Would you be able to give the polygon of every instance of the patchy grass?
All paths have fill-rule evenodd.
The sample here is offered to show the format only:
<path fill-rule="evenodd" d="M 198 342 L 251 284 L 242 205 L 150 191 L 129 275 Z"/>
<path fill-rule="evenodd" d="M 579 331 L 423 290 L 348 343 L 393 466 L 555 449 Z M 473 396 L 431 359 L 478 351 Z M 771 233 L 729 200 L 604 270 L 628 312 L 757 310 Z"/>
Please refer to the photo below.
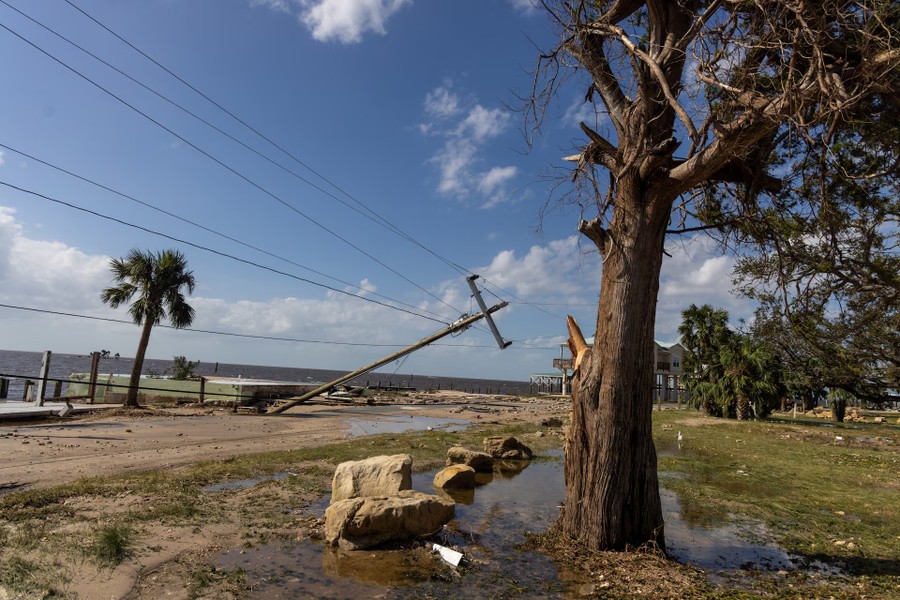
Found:
<path fill-rule="evenodd" d="M 124 524 L 115 523 L 103 526 L 94 532 L 92 541 L 88 548 L 88 553 L 100 567 L 114 567 L 121 563 L 129 553 L 133 544 L 133 533 L 130 527 Z"/>
<path fill-rule="evenodd" d="M 900 593 L 900 545 L 895 516 L 900 513 L 900 482 L 897 478 L 900 429 L 896 424 L 852 424 L 823 427 L 822 421 L 796 422 L 781 419 L 741 423 L 706 418 L 693 411 L 668 410 L 653 414 L 662 483 L 677 493 L 688 523 L 710 525 L 741 519 L 762 521 L 778 544 L 801 556 L 845 566 L 849 577 L 828 577 L 806 572 L 745 574 L 737 582 L 721 577 L 712 585 L 703 570 L 669 561 L 655 552 L 593 553 L 557 535 L 534 537 L 528 545 L 555 558 L 562 586 L 586 597 L 734 598 L 769 597 L 890 598 Z M 484 425 L 460 432 L 427 431 L 371 436 L 315 447 L 243 455 L 222 460 L 198 462 L 185 467 L 91 478 L 52 488 L 10 493 L 0 498 L 0 587 L 12 592 L 58 589 L 65 573 L 78 571 L 62 540 L 84 539 L 98 563 L 112 566 L 162 551 L 163 540 L 148 532 L 177 530 L 173 537 L 205 548 L 219 531 L 227 529 L 232 537 L 216 542 L 251 547 L 268 541 L 294 539 L 308 516 L 302 508 L 328 493 L 335 465 L 379 454 L 410 453 L 419 472 L 443 466 L 449 446 L 480 448 L 485 435 L 514 435 L 539 452 L 562 446 L 562 439 L 552 432 L 537 438 L 535 425 Z M 246 594 L 248 583 L 242 570 L 218 571 L 207 563 L 199 549 L 178 568 L 184 589 L 192 599 L 223 593 L 238 598 Z M 204 492 L 205 485 L 244 480 L 263 480 L 253 487 Z M 553 595 L 556 590 L 528 590 L 511 580 L 504 594 L 511 596 Z M 675 444 L 678 430 L 684 435 L 681 450 Z M 137 549 L 137 539 L 146 540 L 146 548 Z M 275 481 L 272 475 L 291 474 Z"/>
<path fill-rule="evenodd" d="M 892 424 L 834 424 L 818 422 L 796 422 L 779 419 L 756 422 L 728 422 L 699 416 L 695 411 L 665 411 L 655 414 L 654 431 L 660 453 L 659 466 L 664 485 L 677 492 L 689 523 L 706 525 L 736 518 L 755 519 L 764 523 L 784 549 L 807 558 L 845 566 L 852 575 L 900 577 L 900 539 L 897 528 L 897 516 L 900 512 L 900 483 L 897 477 L 900 459 L 896 440 L 900 439 L 900 428 Z M 680 451 L 674 441 L 681 430 L 683 441 Z"/>
<path fill-rule="evenodd" d="M 4 595 L 0 591 L 0 597 L 51 598 L 66 598 L 70 596 L 62 591 L 67 579 L 61 574 L 56 573 L 39 563 L 14 555 L 0 559 L 0 589 L 16 595 Z"/>

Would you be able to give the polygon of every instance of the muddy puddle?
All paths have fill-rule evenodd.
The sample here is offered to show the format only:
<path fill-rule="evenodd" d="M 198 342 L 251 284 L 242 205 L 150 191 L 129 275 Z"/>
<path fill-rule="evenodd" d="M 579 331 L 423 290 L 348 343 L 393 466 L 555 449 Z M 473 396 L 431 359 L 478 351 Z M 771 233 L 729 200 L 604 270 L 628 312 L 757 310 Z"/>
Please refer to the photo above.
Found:
<path fill-rule="evenodd" d="M 425 407 L 400 405 L 388 405 L 386 406 L 348 406 L 337 409 L 320 411 L 314 415 L 318 417 L 338 417 L 343 419 L 348 426 L 347 433 L 352 437 L 380 434 L 393 434 L 411 431 L 436 430 L 451 432 L 461 431 L 472 424 L 468 419 L 456 419 L 429 417 L 415 414 Z"/>
<path fill-rule="evenodd" d="M 426 417 L 408 413 L 386 415 L 380 416 L 376 419 L 359 417 L 347 419 L 348 432 L 351 437 L 356 437 L 368 435 L 391 433 L 401 433 L 409 431 L 432 430 L 440 430 L 450 432 L 462 431 L 468 426 L 468 422 L 457 419 Z"/>
<path fill-rule="evenodd" d="M 456 517 L 434 541 L 463 550 L 466 559 L 461 567 L 454 570 L 429 551 L 425 544 L 369 551 L 347 552 L 326 548 L 322 542 L 309 540 L 269 544 L 247 549 L 234 549 L 219 556 L 214 563 L 220 569 L 242 568 L 252 589 L 252 598 L 358 598 L 423 598 L 506 597 L 528 589 L 529 597 L 557 598 L 561 595 L 578 596 L 579 582 L 561 581 L 555 566 L 541 554 L 520 551 L 516 547 L 525 540 L 526 532 L 543 533 L 557 517 L 564 493 L 562 453 L 554 452 L 520 470 L 512 463 L 481 479 L 475 492 L 458 498 Z M 661 497 L 666 525 L 667 546 L 675 559 L 724 575 L 746 569 L 767 571 L 809 568 L 774 544 L 762 541 L 768 536 L 760 523 L 726 523 L 711 527 L 699 526 L 684 518 L 692 509 L 681 505 L 675 493 L 662 488 Z M 435 472 L 414 475 L 413 489 L 434 494 L 431 484 Z M 323 515 L 328 498 L 310 509 L 315 516 Z"/>

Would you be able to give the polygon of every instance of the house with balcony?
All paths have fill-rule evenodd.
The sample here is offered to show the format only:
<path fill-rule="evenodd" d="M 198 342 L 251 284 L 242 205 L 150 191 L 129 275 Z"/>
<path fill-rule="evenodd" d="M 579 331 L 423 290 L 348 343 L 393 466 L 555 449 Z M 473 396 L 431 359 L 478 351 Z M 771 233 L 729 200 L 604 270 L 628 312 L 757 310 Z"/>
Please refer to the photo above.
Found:
<path fill-rule="evenodd" d="M 654 398 L 656 402 L 667 401 L 680 403 L 687 400 L 687 392 L 684 387 L 682 379 L 682 359 L 686 349 L 678 342 L 671 343 L 655 341 L 655 348 L 656 364 L 654 378 Z"/>
<path fill-rule="evenodd" d="M 654 388 L 654 402 L 686 402 L 688 395 L 681 377 L 682 358 L 686 350 L 679 342 L 670 343 L 655 341 L 654 346 L 655 357 Z M 560 356 L 553 359 L 553 367 L 557 372 L 531 374 L 531 387 L 533 392 L 540 393 L 565 395 L 569 393 L 569 386 L 572 374 L 573 360 L 570 356 L 567 344 L 560 344 Z M 593 345 L 593 338 L 586 340 L 589 345 Z"/>

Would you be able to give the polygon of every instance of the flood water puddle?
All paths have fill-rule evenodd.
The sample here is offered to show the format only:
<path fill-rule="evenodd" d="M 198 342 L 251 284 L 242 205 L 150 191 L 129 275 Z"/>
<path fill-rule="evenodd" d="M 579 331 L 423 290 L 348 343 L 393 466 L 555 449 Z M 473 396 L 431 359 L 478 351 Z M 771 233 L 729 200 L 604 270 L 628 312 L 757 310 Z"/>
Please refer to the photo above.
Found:
<path fill-rule="evenodd" d="M 354 598 L 358 597 L 389 598 L 431 597 L 444 598 L 508 597 L 528 589 L 529 598 L 556 598 L 567 592 L 577 595 L 577 583 L 561 582 L 554 564 L 541 554 L 518 550 L 527 532 L 542 533 L 556 520 L 564 497 L 563 460 L 558 450 L 538 462 L 505 464 L 480 481 L 473 494 L 457 498 L 456 515 L 435 541 L 464 551 L 466 567 L 456 572 L 421 545 L 414 548 L 349 552 L 329 549 L 321 542 L 310 541 L 275 543 L 242 550 L 235 549 L 217 557 L 216 566 L 225 569 L 241 568 L 252 586 L 252 598 Z M 683 509 L 675 493 L 661 488 L 668 549 L 675 559 L 714 571 L 798 569 L 800 564 L 777 545 L 757 542 L 766 534 L 761 525 L 732 523 L 716 527 L 690 526 L 682 517 Z M 413 475 L 413 489 L 434 494 L 432 483 L 434 472 Z M 324 513 L 328 498 L 309 509 L 317 517 Z"/>
<path fill-rule="evenodd" d="M 357 417 L 351 418 L 346 421 L 349 427 L 348 432 L 351 437 L 379 434 L 401 433 L 409 431 L 428 430 L 440 430 L 450 432 L 456 432 L 464 430 L 470 424 L 465 421 L 443 418 L 426 417 L 410 414 L 381 415 L 377 419 Z"/>

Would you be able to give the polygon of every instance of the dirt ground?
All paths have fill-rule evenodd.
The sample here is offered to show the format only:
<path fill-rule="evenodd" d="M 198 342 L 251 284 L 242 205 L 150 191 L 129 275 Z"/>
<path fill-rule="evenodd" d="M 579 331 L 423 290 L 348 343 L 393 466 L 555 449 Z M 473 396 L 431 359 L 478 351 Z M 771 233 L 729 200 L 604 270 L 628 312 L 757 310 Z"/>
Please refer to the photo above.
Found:
<path fill-rule="evenodd" d="M 23 487 L 36 488 L 68 482 L 95 475 L 174 467 L 204 460 L 224 458 L 254 452 L 280 450 L 328 443 L 349 438 L 347 419 L 361 417 L 346 405 L 303 404 L 280 414 L 233 414 L 229 409 L 188 406 L 176 408 L 149 408 L 138 410 L 111 409 L 82 414 L 76 417 L 35 422 L 0 421 L 0 491 Z M 567 401 L 553 398 L 512 399 L 507 397 L 440 391 L 431 393 L 376 399 L 376 404 L 368 408 L 374 419 L 396 413 L 391 407 L 402 406 L 418 416 L 476 421 L 487 419 L 502 423 L 513 421 L 536 421 L 567 406 Z"/>
<path fill-rule="evenodd" d="M 377 399 L 360 414 L 362 402 L 348 406 L 309 404 L 297 406 L 282 414 L 241 414 L 222 408 L 187 406 L 170 408 L 110 409 L 42 422 L 0 421 L 0 496 L 11 491 L 40 490 L 94 476 L 157 469 L 169 470 L 210 459 L 321 445 L 350 438 L 350 420 L 363 416 L 368 422 L 395 419 L 402 414 L 479 423 L 539 422 L 548 416 L 564 414 L 569 402 L 551 398 L 528 399 L 444 392 Z M 132 532 L 142 540 L 153 540 L 112 570 L 79 558 L 76 546 L 90 539 L 90 531 L 134 511 L 153 512 L 168 499 L 129 491 L 111 497 L 85 496 L 66 499 L 62 510 L 7 525 L 2 538 L 25 550 L 19 574 L 9 560 L 3 575 L 7 581 L 16 574 L 33 582 L 21 584 L 28 591 L 13 593 L 0 584 L 0 600 L 40 598 L 58 594 L 70 598 L 240 598 L 243 586 L 208 566 L 207 557 L 271 538 L 291 539 L 304 529 L 306 516 L 285 515 L 284 507 L 317 500 L 322 491 L 265 486 L 219 493 L 214 502 L 199 499 L 198 511 L 214 516 L 202 527 L 187 526 L 165 518 L 143 522 Z M 40 539 L 33 548 L 27 538 Z M 202 582 L 203 592 L 193 589 Z"/>

